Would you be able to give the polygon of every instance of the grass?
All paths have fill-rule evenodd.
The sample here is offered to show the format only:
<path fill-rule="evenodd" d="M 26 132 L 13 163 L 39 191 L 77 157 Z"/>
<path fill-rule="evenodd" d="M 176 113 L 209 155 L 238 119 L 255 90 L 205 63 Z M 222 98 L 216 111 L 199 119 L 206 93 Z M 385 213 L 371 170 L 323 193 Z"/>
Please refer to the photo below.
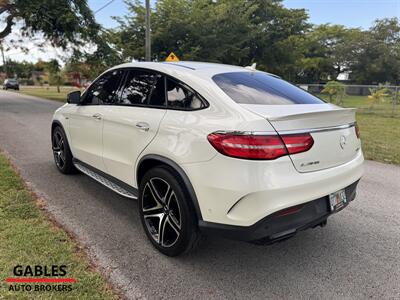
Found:
<path fill-rule="evenodd" d="M 53 224 L 39 207 L 38 202 L 27 189 L 6 158 L 0 152 L 0 299 L 117 299 L 104 280 L 94 269 L 83 252 L 78 246 L 64 231 Z M 40 266 L 67 265 L 67 273 L 65 277 L 77 279 L 77 283 L 72 283 L 72 292 L 46 291 L 39 292 L 33 291 L 10 291 L 9 287 L 16 284 L 4 283 L 5 278 L 16 277 L 13 273 L 13 268 L 18 265 L 29 266 L 42 265 Z M 37 284 L 28 284 L 33 286 Z M 58 284 L 49 284 L 55 286 Z"/>
<path fill-rule="evenodd" d="M 367 96 L 354 96 L 348 95 L 344 97 L 342 107 L 353 107 L 357 108 L 357 120 L 359 124 L 362 136 L 363 150 L 366 158 L 392 164 L 400 164 L 400 98 L 394 110 L 392 104 L 388 101 L 382 103 L 378 103 L 371 108 Z M 65 102 L 67 93 L 75 88 L 62 87 L 61 93 L 57 93 L 56 87 L 41 88 L 35 87 L 22 87 L 20 92 L 26 94 L 32 95 L 48 99 Z M 317 95 L 326 100 L 329 98 L 325 95 Z"/>
<path fill-rule="evenodd" d="M 375 104 L 371 107 L 367 97 L 365 96 L 351 96 L 347 95 L 344 99 L 342 106 L 345 107 L 353 107 L 357 108 L 356 118 L 360 128 L 363 152 L 366 159 L 374 160 L 392 164 L 396 164 L 400 165 L 400 101 L 394 108 L 391 102 L 387 100 L 384 102 Z M 323 95 L 321 98 L 327 99 L 327 97 Z"/>
<path fill-rule="evenodd" d="M 360 127 L 363 153 L 364 153 L 366 159 L 374 160 L 392 164 L 400 164 L 400 118 L 393 118 L 376 115 L 359 113 L 357 115 L 357 121 Z"/>
<path fill-rule="evenodd" d="M 66 102 L 67 96 L 68 93 L 74 90 L 78 90 L 78 88 L 72 87 L 60 87 L 60 93 L 58 93 L 57 88 L 53 86 L 44 87 L 40 87 L 22 86 L 18 92 L 20 93 L 38 97 L 61 102 Z"/>

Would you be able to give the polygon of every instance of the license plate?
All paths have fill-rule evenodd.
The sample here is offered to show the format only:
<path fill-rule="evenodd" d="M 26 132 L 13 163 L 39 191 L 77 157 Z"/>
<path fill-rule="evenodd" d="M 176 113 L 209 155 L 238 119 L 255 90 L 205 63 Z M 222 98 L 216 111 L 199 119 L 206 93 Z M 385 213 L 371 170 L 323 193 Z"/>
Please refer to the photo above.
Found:
<path fill-rule="evenodd" d="M 343 189 L 344 190 L 340 190 L 329 195 L 329 199 L 331 212 L 337 211 L 344 207 L 347 201 L 346 196 L 345 190 Z"/>

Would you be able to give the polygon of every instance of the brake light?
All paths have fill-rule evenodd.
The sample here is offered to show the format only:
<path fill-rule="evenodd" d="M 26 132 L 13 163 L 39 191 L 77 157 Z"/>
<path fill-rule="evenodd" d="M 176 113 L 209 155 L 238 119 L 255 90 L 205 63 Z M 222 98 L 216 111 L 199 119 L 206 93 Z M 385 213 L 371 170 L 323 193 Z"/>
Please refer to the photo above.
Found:
<path fill-rule="evenodd" d="M 355 127 L 355 132 L 358 139 L 360 139 L 360 130 L 358 125 L 356 122 Z"/>
<path fill-rule="evenodd" d="M 307 151 L 313 146 L 314 142 L 312 136 L 308 133 L 305 134 L 285 135 L 281 136 L 285 144 L 289 154 L 294 154 L 303 152 Z"/>
<path fill-rule="evenodd" d="M 289 154 L 293 154 L 309 150 L 313 144 L 313 140 L 310 134 L 282 135 L 284 136 L 274 135 L 263 135 L 251 133 L 245 134 L 233 132 L 216 132 L 208 135 L 208 140 L 215 149 L 222 154 L 228 156 L 238 158 L 258 160 L 272 160 Z"/>

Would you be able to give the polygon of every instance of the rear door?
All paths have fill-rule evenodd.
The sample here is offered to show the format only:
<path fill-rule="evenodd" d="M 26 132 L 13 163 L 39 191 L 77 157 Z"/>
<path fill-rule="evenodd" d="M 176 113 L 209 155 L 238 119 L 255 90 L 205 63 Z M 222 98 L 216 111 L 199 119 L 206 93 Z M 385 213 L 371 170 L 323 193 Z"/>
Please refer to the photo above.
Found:
<path fill-rule="evenodd" d="M 262 72 L 247 71 L 218 74 L 212 78 L 220 88 L 233 100 L 249 110 L 267 119 L 280 135 L 289 135 L 310 134 L 315 142 L 309 151 L 289 155 L 297 172 L 310 172 L 338 166 L 354 159 L 361 151 L 360 141 L 356 134 L 355 119 L 355 110 L 341 108 L 327 103 L 297 87 L 281 79 Z M 289 145 L 293 148 L 297 145 Z"/>
<path fill-rule="evenodd" d="M 122 181 L 129 184 L 134 185 L 134 166 L 136 161 L 140 154 L 156 135 L 161 121 L 166 112 L 165 81 L 164 76 L 155 72 L 138 69 L 127 70 L 126 78 L 117 99 L 104 110 L 103 124 L 103 160 L 108 173 Z"/>

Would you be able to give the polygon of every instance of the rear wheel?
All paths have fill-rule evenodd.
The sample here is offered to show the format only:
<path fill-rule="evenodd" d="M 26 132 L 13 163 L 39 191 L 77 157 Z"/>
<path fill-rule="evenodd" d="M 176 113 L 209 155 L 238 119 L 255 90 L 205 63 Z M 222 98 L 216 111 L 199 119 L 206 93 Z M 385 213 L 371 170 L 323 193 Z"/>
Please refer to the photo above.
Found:
<path fill-rule="evenodd" d="M 76 173 L 77 171 L 72 161 L 73 157 L 71 152 L 69 146 L 66 136 L 63 130 L 59 125 L 53 130 L 52 137 L 52 147 L 54 159 L 58 170 L 65 174 L 69 174 Z"/>
<path fill-rule="evenodd" d="M 200 235 L 199 231 L 197 227 L 196 217 L 190 201 L 189 196 L 184 185 L 181 181 L 178 175 L 173 172 L 169 167 L 161 166 L 149 170 L 144 176 L 140 184 L 139 209 L 141 220 L 146 234 L 154 247 L 164 254 L 170 256 L 176 256 L 189 251 L 195 247 L 199 241 Z"/>

